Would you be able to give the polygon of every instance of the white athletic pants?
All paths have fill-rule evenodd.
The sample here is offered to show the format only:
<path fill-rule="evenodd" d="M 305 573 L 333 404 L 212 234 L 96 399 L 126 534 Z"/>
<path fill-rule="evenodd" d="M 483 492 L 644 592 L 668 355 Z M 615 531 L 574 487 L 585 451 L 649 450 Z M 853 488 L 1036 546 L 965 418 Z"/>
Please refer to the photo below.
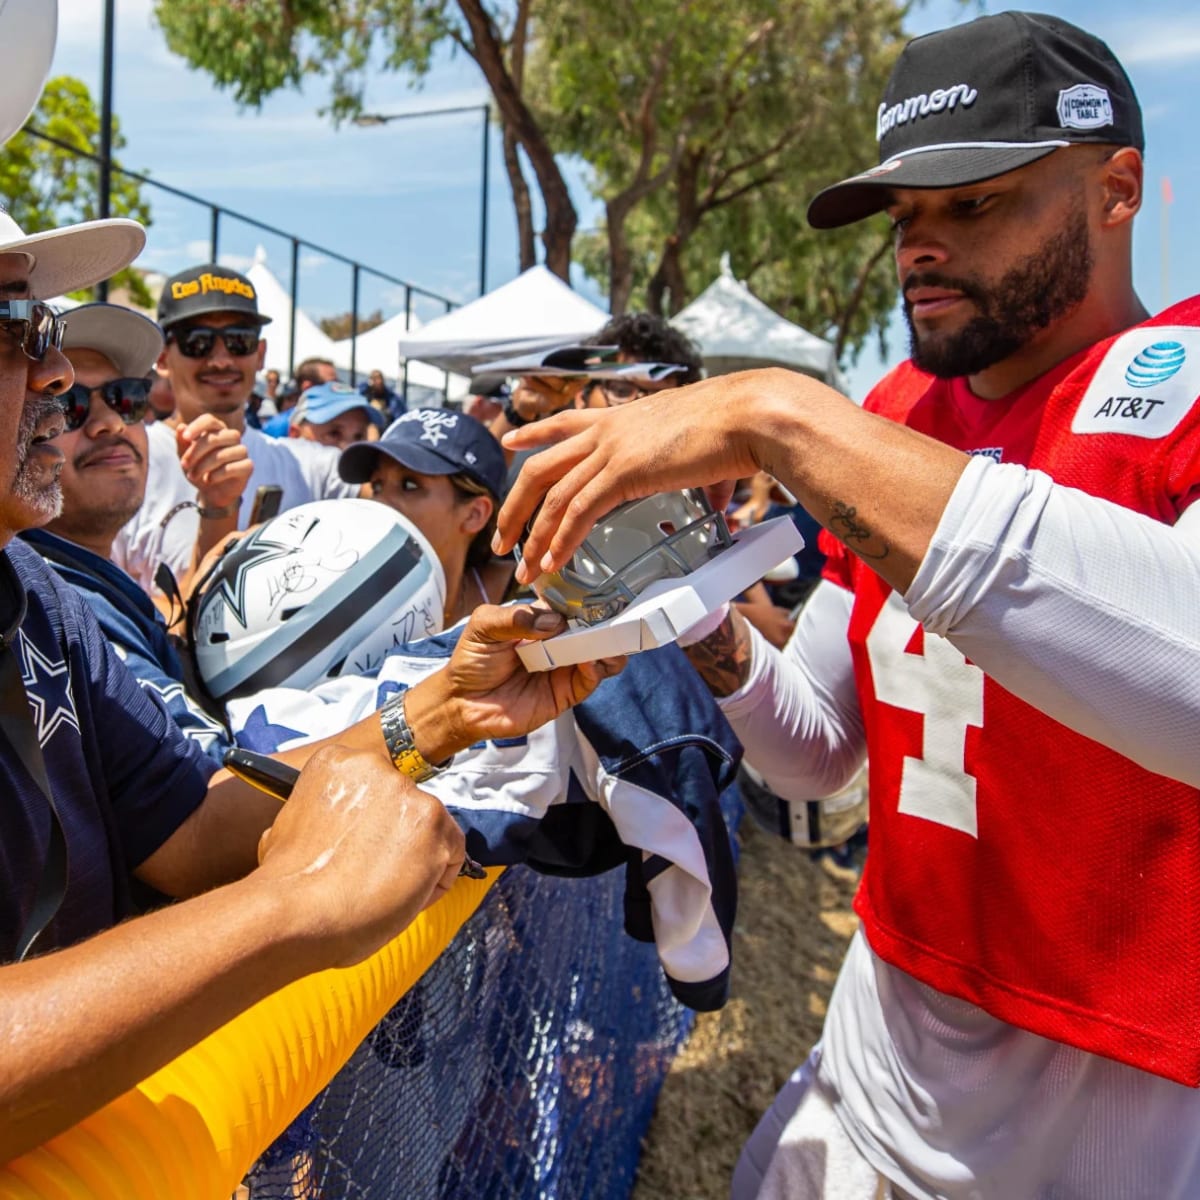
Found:
<path fill-rule="evenodd" d="M 731 1200 L 893 1200 L 900 1200 L 851 1142 L 836 1114 L 815 1083 L 820 1047 L 793 1073 L 746 1142 L 733 1175 Z"/>

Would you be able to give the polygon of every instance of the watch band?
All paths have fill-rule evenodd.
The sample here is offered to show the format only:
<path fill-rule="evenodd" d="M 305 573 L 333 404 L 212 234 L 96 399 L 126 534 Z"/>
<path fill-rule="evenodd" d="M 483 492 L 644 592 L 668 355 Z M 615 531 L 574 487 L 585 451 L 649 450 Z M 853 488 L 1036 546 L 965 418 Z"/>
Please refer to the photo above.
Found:
<path fill-rule="evenodd" d="M 205 507 L 201 504 L 197 503 L 196 507 L 201 518 L 208 519 L 225 519 L 234 515 L 239 511 L 241 502 L 240 498 L 224 506 L 216 508 Z"/>
<path fill-rule="evenodd" d="M 404 703 L 407 692 L 403 692 L 384 703 L 379 712 L 381 728 L 387 750 L 396 769 L 418 783 L 439 773 L 444 768 L 430 764 L 417 748 L 405 712 Z"/>
<path fill-rule="evenodd" d="M 503 410 L 503 415 L 508 424 L 515 428 L 520 428 L 532 423 L 534 419 L 527 418 L 521 415 L 517 410 L 510 395 L 506 401 Z"/>

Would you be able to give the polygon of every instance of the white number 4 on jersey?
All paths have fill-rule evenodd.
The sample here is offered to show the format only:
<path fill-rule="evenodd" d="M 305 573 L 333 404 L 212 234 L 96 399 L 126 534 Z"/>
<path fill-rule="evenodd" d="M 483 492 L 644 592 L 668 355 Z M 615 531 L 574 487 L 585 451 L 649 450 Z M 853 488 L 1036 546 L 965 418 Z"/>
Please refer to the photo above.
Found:
<path fill-rule="evenodd" d="M 866 645 L 878 701 L 924 716 L 921 757 L 904 756 L 898 811 L 977 836 L 976 779 L 965 770 L 965 746 L 967 726 L 982 727 L 984 673 L 941 636 L 925 633 L 923 653 L 911 653 L 906 648 L 919 624 L 907 612 L 898 595 L 892 592 L 867 637 Z"/>

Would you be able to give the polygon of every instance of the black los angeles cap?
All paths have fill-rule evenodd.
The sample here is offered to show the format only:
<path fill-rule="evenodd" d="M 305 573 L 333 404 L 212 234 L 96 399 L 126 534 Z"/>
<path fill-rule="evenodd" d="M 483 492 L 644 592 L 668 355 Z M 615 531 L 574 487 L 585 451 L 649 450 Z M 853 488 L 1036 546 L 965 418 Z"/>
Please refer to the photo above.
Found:
<path fill-rule="evenodd" d="M 912 40 L 901 53 L 877 111 L 876 127 L 880 148 L 879 165 L 819 192 L 808 208 L 808 220 L 815 228 L 832 228 L 855 222 L 882 210 L 889 187 L 942 188 L 975 183 L 1024 166 L 1066 145 L 1093 143 L 1145 147 L 1140 106 L 1127 73 L 1103 41 L 1061 19 L 1037 13 L 1004 12 Z"/>
<path fill-rule="evenodd" d="M 218 313 L 233 313 L 261 326 L 271 322 L 271 318 L 259 313 L 257 292 L 251 280 L 237 272 L 217 264 L 203 264 L 184 270 L 167 280 L 160 295 L 157 310 L 158 322 L 165 329 L 180 322 Z"/>

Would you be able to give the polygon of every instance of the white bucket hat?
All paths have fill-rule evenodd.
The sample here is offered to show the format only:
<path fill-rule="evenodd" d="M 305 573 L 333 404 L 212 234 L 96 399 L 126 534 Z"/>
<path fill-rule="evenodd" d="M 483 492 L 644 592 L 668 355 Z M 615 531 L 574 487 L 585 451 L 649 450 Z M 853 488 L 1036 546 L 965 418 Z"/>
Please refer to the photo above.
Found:
<path fill-rule="evenodd" d="M 158 325 L 143 315 L 122 306 L 105 303 L 91 303 L 69 310 L 62 316 L 66 327 L 62 349 L 68 352 L 73 349 L 90 349 L 103 353 L 125 378 L 139 378 L 149 373 L 164 348 L 164 337 Z"/>
<path fill-rule="evenodd" d="M 110 277 L 134 261 L 145 245 L 146 232 L 137 221 L 121 218 L 92 221 L 34 234 L 26 235 L 8 213 L 0 209 L 0 254 L 25 253 L 32 261 L 29 281 L 31 297 L 38 299 L 48 299 L 95 284 Z"/>

